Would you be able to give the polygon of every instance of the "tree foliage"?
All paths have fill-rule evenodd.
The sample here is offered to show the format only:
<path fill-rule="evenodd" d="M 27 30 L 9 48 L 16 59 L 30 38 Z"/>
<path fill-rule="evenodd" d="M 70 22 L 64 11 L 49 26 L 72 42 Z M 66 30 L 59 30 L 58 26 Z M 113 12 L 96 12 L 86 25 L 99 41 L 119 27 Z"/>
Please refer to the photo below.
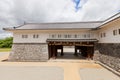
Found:
<path fill-rule="evenodd" d="M 13 37 L 7 37 L 9 38 L 1 39 L 0 40 L 0 48 L 11 48 L 12 46 L 13 41 Z"/>

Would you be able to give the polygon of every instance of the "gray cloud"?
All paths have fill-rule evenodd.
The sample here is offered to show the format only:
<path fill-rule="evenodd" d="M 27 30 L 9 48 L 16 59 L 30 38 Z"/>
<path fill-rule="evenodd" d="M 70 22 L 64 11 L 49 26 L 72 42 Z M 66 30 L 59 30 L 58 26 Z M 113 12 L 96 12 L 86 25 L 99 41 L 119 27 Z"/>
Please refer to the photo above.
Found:
<path fill-rule="evenodd" d="M 120 9 L 120 4 L 119 6 L 120 0 L 81 0 L 81 4 L 80 2 L 79 6 L 81 5 L 82 7 L 76 13 L 75 8 L 75 2 L 74 4 L 72 0 L 0 0 L 0 33 L 0 38 L 2 38 L 4 34 L 7 36 L 8 33 L 5 33 L 2 30 L 3 27 L 11 27 L 20 25 L 24 23 L 24 21 L 27 22 L 33 23 L 50 22 L 63 22 L 86 21 L 92 21 L 103 20 L 118 12 Z"/>

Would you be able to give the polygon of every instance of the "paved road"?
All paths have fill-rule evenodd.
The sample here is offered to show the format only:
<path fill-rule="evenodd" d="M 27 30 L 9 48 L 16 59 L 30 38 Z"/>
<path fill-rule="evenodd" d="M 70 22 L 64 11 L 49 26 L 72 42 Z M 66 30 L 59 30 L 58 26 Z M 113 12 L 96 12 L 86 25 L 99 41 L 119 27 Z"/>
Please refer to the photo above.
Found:
<path fill-rule="evenodd" d="M 120 80 L 120 78 L 111 72 L 107 70 L 103 67 L 98 64 L 94 63 L 94 61 L 83 60 L 67 59 L 57 59 L 55 60 L 50 60 L 47 62 L 0 62 L 0 80 Z M 0 60 L 3 54 L 8 54 L 8 52 L 2 52 L 4 53 L 0 53 Z M 3 57 L 7 57 L 7 55 L 6 56 Z"/>
<path fill-rule="evenodd" d="M 81 80 L 120 80 L 120 77 L 117 76 L 111 72 L 106 69 L 103 68 L 99 69 L 83 68 L 85 69 L 80 69 L 80 72 Z"/>
<path fill-rule="evenodd" d="M 10 53 L 8 52 L 0 52 L 0 57 L 4 55 Z"/>
<path fill-rule="evenodd" d="M 15 67 L 17 66 L 8 66 L 10 67 L 6 66 L 0 66 L 0 80 L 64 80 L 64 76 L 63 78 L 64 74 L 63 69 L 59 67 L 48 67 L 44 66 L 46 67 L 40 67 L 42 66 L 37 67 L 27 66 L 28 67 L 22 66 L 17 67 L 19 66 Z"/>

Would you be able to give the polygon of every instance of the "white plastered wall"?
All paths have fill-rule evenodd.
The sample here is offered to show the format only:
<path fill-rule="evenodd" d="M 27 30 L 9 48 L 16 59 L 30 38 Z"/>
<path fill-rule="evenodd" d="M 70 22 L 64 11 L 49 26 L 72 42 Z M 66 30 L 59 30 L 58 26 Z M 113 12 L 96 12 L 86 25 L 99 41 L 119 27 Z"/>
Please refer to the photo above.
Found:
<path fill-rule="evenodd" d="M 120 36 L 119 32 L 120 26 L 120 18 L 113 21 L 114 22 L 109 22 L 109 23 L 103 26 L 102 27 L 98 32 L 100 33 L 98 33 L 99 35 L 99 43 L 120 43 Z M 106 33 L 106 37 L 101 38 L 100 35 L 102 33 Z M 117 30 L 117 35 L 113 35 L 113 30 Z"/>
<path fill-rule="evenodd" d="M 70 38 L 65 38 L 63 37 L 59 38 L 60 39 L 74 39 L 73 35 L 74 37 L 74 35 L 78 35 L 77 39 L 97 39 L 97 35 L 98 36 L 96 32 L 94 31 L 92 31 L 88 29 L 81 29 L 79 30 L 21 30 L 13 31 L 14 40 L 12 41 L 15 43 L 46 43 L 46 40 L 52 38 L 49 36 L 54 35 L 59 35 L 59 34 L 63 36 L 66 35 L 72 35 L 72 37 Z M 38 34 L 40 36 L 37 38 L 33 38 L 33 36 L 34 34 Z M 28 38 L 22 38 L 22 35 L 28 35 Z M 90 37 L 84 37 L 84 35 L 87 35 L 90 34 Z M 58 38 L 57 38 L 54 39 L 58 39 Z"/>

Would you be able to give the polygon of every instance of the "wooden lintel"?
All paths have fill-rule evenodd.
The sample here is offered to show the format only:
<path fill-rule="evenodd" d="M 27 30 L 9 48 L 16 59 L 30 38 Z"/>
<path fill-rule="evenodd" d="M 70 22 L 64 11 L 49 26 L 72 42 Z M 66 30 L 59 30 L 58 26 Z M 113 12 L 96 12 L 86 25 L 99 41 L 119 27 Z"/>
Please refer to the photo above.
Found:
<path fill-rule="evenodd" d="M 60 43 L 56 43 L 58 44 L 54 44 L 57 45 L 62 45 Z"/>
<path fill-rule="evenodd" d="M 89 42 L 86 43 L 89 44 Z"/>
<path fill-rule="evenodd" d="M 69 46 L 94 46 L 94 44 L 88 41 L 89 42 L 67 42 L 57 41 L 59 42 L 55 41 L 50 41 L 52 42 L 47 42 L 49 46 L 50 45 L 56 45 Z"/>

